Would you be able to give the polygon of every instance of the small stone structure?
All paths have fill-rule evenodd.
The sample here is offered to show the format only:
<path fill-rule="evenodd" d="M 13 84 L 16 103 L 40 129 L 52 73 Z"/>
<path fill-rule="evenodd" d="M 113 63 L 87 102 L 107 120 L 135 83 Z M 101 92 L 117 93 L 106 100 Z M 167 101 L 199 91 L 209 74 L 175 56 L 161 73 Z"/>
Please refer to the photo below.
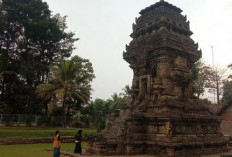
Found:
<path fill-rule="evenodd" d="M 89 152 L 105 155 L 153 155 L 169 157 L 192 156 L 196 157 L 202 154 L 216 153 L 226 151 L 227 141 L 219 131 L 221 119 L 210 113 L 207 108 L 202 106 L 192 92 L 192 68 L 195 62 L 201 58 L 201 50 L 198 50 L 198 45 L 190 37 L 192 34 L 189 27 L 189 22 L 186 17 L 181 14 L 182 10 L 162 0 L 161 1 L 144 9 L 140 12 L 140 16 L 133 25 L 133 32 L 130 36 L 134 39 L 126 47 L 126 52 L 123 53 L 123 57 L 129 64 L 134 73 L 132 84 L 133 93 L 130 102 L 119 111 L 112 114 L 108 117 L 106 132 L 103 137 L 90 145 Z"/>

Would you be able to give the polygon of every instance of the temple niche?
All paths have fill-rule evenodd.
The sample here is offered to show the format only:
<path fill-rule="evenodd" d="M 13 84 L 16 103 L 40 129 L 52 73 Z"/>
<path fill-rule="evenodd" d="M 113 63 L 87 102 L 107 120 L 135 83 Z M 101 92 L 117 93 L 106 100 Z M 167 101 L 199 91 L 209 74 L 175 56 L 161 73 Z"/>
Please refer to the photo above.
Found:
<path fill-rule="evenodd" d="M 227 150 L 227 141 L 223 135 L 219 132 L 220 122 L 220 118 L 212 115 L 207 108 L 201 105 L 196 97 L 194 97 L 192 90 L 192 68 L 195 62 L 201 58 L 202 53 L 197 44 L 189 37 L 193 34 L 190 30 L 189 23 L 186 16 L 181 15 L 182 10 L 162 0 L 140 11 L 140 16 L 133 25 L 132 41 L 126 47 L 126 52 L 123 53 L 123 57 L 129 64 L 134 73 L 132 84 L 132 93 L 131 98 L 127 105 L 123 106 L 121 110 L 110 115 L 107 120 L 107 125 L 105 134 L 93 143 L 90 143 L 89 152 L 105 155 L 142 155 L 140 154 L 151 155 L 176 157 L 183 156 L 198 156 L 205 154 L 220 152 Z"/>

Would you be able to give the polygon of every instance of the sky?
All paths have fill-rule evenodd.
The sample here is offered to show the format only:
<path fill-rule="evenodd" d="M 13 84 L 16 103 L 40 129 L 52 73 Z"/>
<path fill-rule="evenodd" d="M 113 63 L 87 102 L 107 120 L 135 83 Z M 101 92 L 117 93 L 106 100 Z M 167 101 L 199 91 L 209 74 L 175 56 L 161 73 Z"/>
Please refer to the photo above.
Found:
<path fill-rule="evenodd" d="M 67 15 L 68 30 L 74 32 L 80 40 L 75 43 L 76 49 L 73 53 L 73 55 L 77 55 L 83 58 L 89 59 L 93 66 L 96 77 L 92 84 L 93 90 L 92 98 L 95 99 L 97 98 L 106 99 L 110 98 L 113 93 L 120 93 L 125 86 L 126 85 L 131 85 L 133 74 L 126 61 L 123 60 L 122 55 L 126 45 L 132 40 L 129 35 L 132 33 L 132 24 L 139 15 L 140 10 L 141 10 L 159 1 L 160 0 L 43 0 L 47 2 L 54 15 L 59 12 L 62 16 Z M 165 0 L 168 2 L 182 9 L 183 10 L 182 14 L 187 16 L 187 17 L 190 22 L 190 29 L 194 34 L 191 36 L 194 41 L 199 43 L 199 46 L 202 50 L 202 57 L 208 65 L 212 65 L 212 50 L 211 46 L 213 46 L 214 62 L 215 66 L 226 66 L 232 63 L 232 0 Z"/>

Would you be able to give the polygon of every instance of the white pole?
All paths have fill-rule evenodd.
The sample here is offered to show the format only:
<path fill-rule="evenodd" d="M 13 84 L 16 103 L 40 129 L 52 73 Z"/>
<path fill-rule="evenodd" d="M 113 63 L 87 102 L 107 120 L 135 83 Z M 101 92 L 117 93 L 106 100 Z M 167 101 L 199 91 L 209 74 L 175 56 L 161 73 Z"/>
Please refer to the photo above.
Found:
<path fill-rule="evenodd" d="M 214 67 L 214 52 L 213 45 L 210 46 L 212 50 L 212 66 L 213 70 L 215 70 Z M 215 95 L 216 97 L 215 93 L 215 89 L 213 89 L 214 99 L 214 104 L 215 102 Z"/>

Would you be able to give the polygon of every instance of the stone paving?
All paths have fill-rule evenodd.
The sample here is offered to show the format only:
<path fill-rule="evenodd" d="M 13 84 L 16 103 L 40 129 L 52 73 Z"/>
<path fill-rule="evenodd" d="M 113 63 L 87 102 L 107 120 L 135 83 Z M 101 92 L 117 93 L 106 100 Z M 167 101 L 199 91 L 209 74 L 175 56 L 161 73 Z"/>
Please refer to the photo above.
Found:
<path fill-rule="evenodd" d="M 65 155 L 61 155 L 61 157 L 128 157 L 128 156 L 124 155 L 122 156 L 107 156 L 93 155 L 89 155 L 84 153 L 83 155 L 79 155 L 71 153 L 69 153 Z M 225 153 L 210 155 L 204 155 L 200 157 L 232 157 L 232 148 L 229 152 Z M 132 155 L 134 156 L 129 156 L 130 157 L 159 157 L 157 156 L 141 155 Z M 222 156 L 220 155 L 225 154 Z M 83 152 L 85 152 L 84 150 Z"/>
<path fill-rule="evenodd" d="M 91 155 L 80 155 L 82 156 L 78 155 L 75 155 L 75 157 L 129 157 L 127 156 L 105 156 Z M 159 156 L 154 156 L 140 155 L 136 155 L 134 156 L 128 156 L 131 157 L 157 157 Z M 213 155 L 201 156 L 202 157 L 220 157 L 221 154 L 217 154 Z M 63 157 L 70 157 L 68 156 L 60 156 Z M 227 157 L 232 157 L 232 154 L 229 156 Z"/>

